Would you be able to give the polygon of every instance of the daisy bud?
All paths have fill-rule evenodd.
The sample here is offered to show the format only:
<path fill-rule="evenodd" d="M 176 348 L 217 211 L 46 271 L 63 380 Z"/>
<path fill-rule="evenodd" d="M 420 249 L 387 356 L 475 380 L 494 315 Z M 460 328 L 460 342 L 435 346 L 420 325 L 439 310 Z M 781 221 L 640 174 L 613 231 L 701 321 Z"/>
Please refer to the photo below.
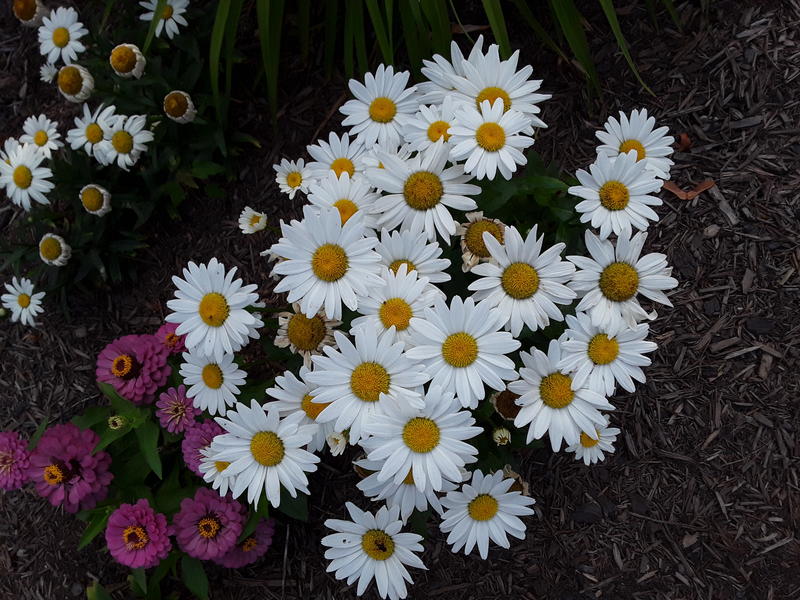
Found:
<path fill-rule="evenodd" d="M 43 19 L 49 12 L 47 8 L 42 4 L 41 0 L 13 0 L 12 9 L 16 18 L 20 21 L 23 26 L 30 27 L 38 27 L 41 23 Z"/>
<path fill-rule="evenodd" d="M 509 444 L 511 439 L 511 433 L 508 429 L 503 427 L 504 428 L 498 428 L 493 431 L 492 437 L 494 442 L 499 446 L 501 446 Z"/>
<path fill-rule="evenodd" d="M 88 99 L 94 89 L 95 82 L 90 72 L 82 66 L 72 64 L 61 67 L 58 73 L 57 80 L 58 89 L 63 96 L 69 101 L 75 103 L 80 103 Z"/>
<path fill-rule="evenodd" d="M 168 93 L 165 97 L 163 103 L 163 108 L 166 115 L 172 120 L 181 124 L 185 124 L 193 121 L 196 115 L 196 110 L 191 98 L 186 92 L 175 90 Z"/>
<path fill-rule="evenodd" d="M 338 456 L 342 454 L 347 446 L 349 438 L 348 431 L 343 432 L 335 432 L 328 435 L 326 439 L 330 449 L 332 456 Z"/>
<path fill-rule="evenodd" d="M 144 71 L 146 64 L 146 58 L 135 44 L 125 43 L 117 46 L 112 50 L 109 56 L 109 63 L 116 74 L 124 78 L 140 78 Z"/>
<path fill-rule="evenodd" d="M 46 233 L 39 242 L 39 252 L 41 260 L 49 265 L 60 267 L 66 265 L 71 255 L 71 248 L 62 237 L 54 234 Z"/>
<path fill-rule="evenodd" d="M 110 430 L 117 430 L 123 428 L 127 424 L 127 420 L 123 416 L 119 415 L 113 415 L 107 419 L 107 424 Z"/>
<path fill-rule="evenodd" d="M 111 211 L 110 201 L 111 197 L 110 193 L 104 188 L 95 184 L 88 184 L 81 189 L 79 193 L 79 197 L 82 205 L 88 213 L 99 217 L 104 215 Z"/>

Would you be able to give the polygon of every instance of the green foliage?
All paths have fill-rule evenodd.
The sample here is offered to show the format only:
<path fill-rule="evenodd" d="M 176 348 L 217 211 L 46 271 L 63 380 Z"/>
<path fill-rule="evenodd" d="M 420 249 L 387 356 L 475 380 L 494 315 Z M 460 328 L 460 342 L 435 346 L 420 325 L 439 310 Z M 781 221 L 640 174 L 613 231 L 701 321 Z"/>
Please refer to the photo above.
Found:
<path fill-rule="evenodd" d="M 208 596 L 209 586 L 208 579 L 202 564 L 198 559 L 184 555 L 181 559 L 181 576 L 182 580 L 186 586 L 195 596 L 201 600 L 207 600 Z"/>

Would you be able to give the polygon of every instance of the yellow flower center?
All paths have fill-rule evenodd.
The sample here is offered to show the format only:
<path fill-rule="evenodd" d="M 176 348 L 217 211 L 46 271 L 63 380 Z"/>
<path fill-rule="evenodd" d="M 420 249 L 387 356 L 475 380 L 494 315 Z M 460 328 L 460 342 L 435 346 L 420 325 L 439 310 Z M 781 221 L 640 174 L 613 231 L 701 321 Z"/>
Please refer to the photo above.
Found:
<path fill-rule="evenodd" d="M 47 237 L 41 241 L 39 247 L 41 255 L 48 260 L 53 261 L 59 258 L 62 253 L 62 248 L 59 241 L 52 237 Z"/>
<path fill-rule="evenodd" d="M 538 290 L 540 281 L 536 269 L 526 263 L 517 262 L 511 264 L 505 268 L 501 278 L 501 286 L 506 293 L 513 298 L 520 300 L 529 298 L 535 294 Z"/>
<path fill-rule="evenodd" d="M 201 519 L 197 524 L 197 529 L 200 536 L 206 539 L 214 539 L 218 534 L 222 527 L 220 521 L 214 516 L 208 516 Z"/>
<path fill-rule="evenodd" d="M 33 177 L 31 169 L 21 164 L 14 169 L 12 177 L 15 185 L 21 189 L 26 189 L 31 186 Z"/>
<path fill-rule="evenodd" d="M 381 123 L 388 123 L 395 117 L 397 110 L 396 104 L 390 99 L 386 97 L 379 97 L 372 101 L 369 108 L 369 115 L 372 120 Z"/>
<path fill-rule="evenodd" d="M 503 245 L 504 239 L 504 233 L 502 227 L 495 222 L 488 219 L 483 219 L 471 223 L 467 225 L 464 237 L 466 247 L 475 255 L 481 258 L 488 258 L 490 254 L 483 240 L 483 233 L 488 232 Z"/>
<path fill-rule="evenodd" d="M 539 387 L 540 396 L 543 402 L 550 408 L 559 409 L 566 407 L 573 401 L 574 393 L 571 388 L 572 381 L 570 377 L 559 372 L 555 372 L 542 378 Z"/>
<path fill-rule="evenodd" d="M 252 537 L 248 537 L 240 546 L 242 551 L 246 553 L 254 550 L 257 546 L 257 542 L 256 538 Z"/>
<path fill-rule="evenodd" d="M 100 190 L 95 187 L 87 187 L 81 194 L 81 201 L 86 210 L 94 212 L 99 210 L 103 205 L 103 195 Z"/>
<path fill-rule="evenodd" d="M 621 302 L 631 298 L 637 293 L 639 282 L 639 275 L 635 268 L 627 263 L 621 262 L 614 262 L 605 267 L 600 276 L 599 283 L 600 289 L 605 296 L 612 301 Z"/>
<path fill-rule="evenodd" d="M 83 77 L 79 69 L 74 66 L 71 65 L 60 68 L 57 78 L 58 88 L 64 93 L 68 95 L 75 95 L 80 92 L 83 84 Z"/>
<path fill-rule="evenodd" d="M 491 519 L 497 514 L 499 507 L 498 501 L 492 496 L 488 494 L 480 494 L 468 504 L 467 510 L 469 515 L 473 520 L 480 521 L 487 521 Z"/>
<path fill-rule="evenodd" d="M 511 108 L 512 102 L 507 92 L 501 88 L 493 86 L 483 88 L 476 98 L 476 104 L 479 110 L 481 104 L 484 100 L 488 100 L 491 106 L 498 98 L 503 100 L 504 112 Z"/>
<path fill-rule="evenodd" d="M 410 319 L 413 315 L 411 306 L 403 298 L 392 298 L 383 302 L 378 313 L 380 319 L 385 328 L 395 326 L 396 330 L 403 331 L 409 327 Z"/>
<path fill-rule="evenodd" d="M 364 551 L 368 556 L 375 560 L 382 561 L 386 560 L 393 555 L 395 546 L 393 538 L 382 530 L 372 529 L 363 534 L 361 544 Z"/>
<path fill-rule="evenodd" d="M 58 465 L 53 464 L 46 466 L 43 472 L 43 480 L 48 484 L 52 486 L 58 485 L 64 481 L 65 477 L 64 470 Z"/>
<path fill-rule="evenodd" d="M 637 140 L 626 140 L 620 144 L 619 148 L 619 152 L 625 154 L 634 149 L 637 153 L 637 161 L 641 161 L 642 159 L 646 158 L 646 151 L 642 143 Z"/>
<path fill-rule="evenodd" d="M 447 121 L 439 120 L 431 123 L 427 130 L 427 134 L 428 138 L 431 142 L 435 142 L 443 138 L 445 142 L 449 140 L 451 136 L 448 132 L 450 125 Z"/>
<path fill-rule="evenodd" d="M 301 408 L 310 419 L 315 421 L 319 415 L 330 403 L 317 403 L 313 402 L 313 396 L 306 393 L 301 402 Z"/>
<path fill-rule="evenodd" d="M 407 273 L 409 273 L 416 270 L 416 265 L 412 262 L 406 259 L 399 259 L 394 261 L 389 265 L 389 269 L 396 274 L 398 271 L 401 265 L 406 265 L 406 269 Z"/>
<path fill-rule="evenodd" d="M 224 381 L 224 376 L 220 367 L 214 363 L 209 363 L 203 367 L 201 374 L 204 384 L 211 389 L 219 389 L 222 385 Z"/>
<path fill-rule="evenodd" d="M 406 485 L 414 485 L 413 470 L 414 469 L 409 469 L 409 471 L 402 483 Z"/>
<path fill-rule="evenodd" d="M 222 294 L 216 292 L 212 292 L 204 295 L 199 304 L 198 312 L 202 320 L 208 325 L 212 327 L 219 327 L 224 324 L 230 313 L 230 308 L 226 299 Z"/>
<path fill-rule="evenodd" d="M 253 215 L 252 215 L 249 222 L 250 226 L 254 227 L 258 225 L 261 222 L 262 216 L 261 214 L 255 214 Z"/>
<path fill-rule="evenodd" d="M 302 176 L 300 172 L 294 171 L 296 172 L 291 172 L 286 175 L 286 182 L 289 187 L 294 188 L 300 186 L 303 180 Z M 337 173 L 337 177 L 341 174 Z M 336 160 L 341 160 L 340 158 Z"/>
<path fill-rule="evenodd" d="M 137 57 L 134 51 L 129 46 L 123 45 L 119 45 L 112 50 L 110 57 L 110 63 L 113 69 L 120 73 L 128 73 L 134 70 L 137 62 Z"/>
<path fill-rule="evenodd" d="M 613 211 L 623 210 L 628 204 L 630 197 L 629 189 L 622 182 L 611 180 L 602 185 L 598 191 L 600 199 L 601 205 L 607 209 Z"/>
<path fill-rule="evenodd" d="M 35 134 L 33 138 L 35 144 L 40 147 L 46 145 L 49 139 L 47 132 L 43 130 L 38 130 Z"/>
<path fill-rule="evenodd" d="M 215 461 L 214 465 L 216 469 L 219 473 L 223 472 L 230 466 L 230 462 L 224 461 Z"/>
<path fill-rule="evenodd" d="M 115 377 L 123 378 L 131 374 L 134 364 L 133 358 L 131 356 L 123 354 L 116 357 L 113 361 L 111 367 L 111 372 Z"/>
<path fill-rule="evenodd" d="M 330 164 L 330 169 L 334 171 L 337 177 L 341 177 L 342 173 L 347 172 L 351 178 L 355 172 L 355 168 L 354 164 L 350 159 L 345 157 L 337 158 Z M 287 177 L 287 183 L 288 181 L 288 175 Z"/>
<path fill-rule="evenodd" d="M 129 154 L 133 148 L 134 142 L 132 135 L 126 131 L 122 130 L 114 133 L 111 142 L 113 147 L 118 154 Z"/>
<path fill-rule="evenodd" d="M 452 366 L 458 368 L 464 368 L 472 364 L 477 359 L 478 353 L 478 347 L 477 340 L 471 335 L 465 332 L 460 332 L 449 335 L 442 344 L 442 355 L 445 361 Z"/>
<path fill-rule="evenodd" d="M 177 118 L 184 116 L 188 109 L 188 99 L 184 94 L 178 91 L 172 91 L 164 98 L 164 111 L 170 116 Z"/>
<path fill-rule="evenodd" d="M 287 336 L 291 344 L 300 350 L 305 351 L 312 351 L 317 349 L 325 337 L 326 333 L 326 328 L 323 320 L 318 314 L 310 319 L 301 313 L 297 313 L 291 316 L 287 324 Z"/>
<path fill-rule="evenodd" d="M 338 245 L 329 243 L 321 246 L 315 251 L 312 257 L 311 264 L 313 273 L 320 279 L 327 282 L 333 282 L 342 278 L 347 272 L 349 265 L 349 261 L 345 250 Z"/>
<path fill-rule="evenodd" d="M 438 446 L 440 439 L 440 430 L 437 424 L 431 419 L 422 417 L 415 417 L 408 421 L 404 427 L 402 435 L 403 440 L 408 448 L 417 453 L 428 453 Z"/>
<path fill-rule="evenodd" d="M 96 144 L 103 140 L 103 132 L 101 127 L 96 123 L 91 123 L 85 127 L 85 136 L 87 140 L 92 144 Z"/>
<path fill-rule="evenodd" d="M 586 434 L 585 432 L 581 432 L 580 439 L 580 444 L 586 448 L 590 448 L 596 446 L 599 442 L 599 432 L 596 433 L 598 439 L 594 439 Z"/>
<path fill-rule="evenodd" d="M 173 16 L 174 10 L 174 8 L 170 5 L 168 4 L 164 6 L 162 13 L 162 19 L 165 20 L 169 19 Z"/>
<path fill-rule="evenodd" d="M 420 171 L 414 173 L 409 176 L 404 185 L 403 193 L 406 202 L 411 208 L 422 211 L 430 209 L 438 204 L 444 192 L 442 183 L 438 175 L 425 171 Z"/>
<path fill-rule="evenodd" d="M 283 460 L 285 453 L 285 448 L 283 442 L 276 433 L 269 431 L 262 431 L 255 434 L 252 439 L 250 445 L 251 454 L 258 463 L 264 466 L 271 467 L 277 465 Z"/>
<path fill-rule="evenodd" d="M 170 348 L 174 348 L 178 343 L 180 341 L 180 337 L 176 334 L 171 332 L 166 334 L 164 338 L 164 342 L 163 342 L 166 346 Z"/>
<path fill-rule="evenodd" d="M 605 334 L 600 334 L 593 336 L 588 345 L 588 355 L 594 364 L 603 365 L 611 363 L 616 359 L 619 353 L 619 344 L 615 338 L 610 338 Z"/>
<path fill-rule="evenodd" d="M 52 41 L 55 46 L 60 48 L 64 48 L 68 44 L 70 40 L 70 36 L 68 28 L 63 27 L 59 27 L 53 30 L 52 37 Z"/>
<path fill-rule="evenodd" d="M 17 302 L 20 307 L 24 309 L 29 307 L 31 302 L 31 296 L 25 293 L 20 293 L 17 298 Z"/>
<path fill-rule="evenodd" d="M 150 541 L 145 531 L 141 526 L 135 525 L 131 525 L 124 529 L 122 534 L 122 538 L 127 550 L 140 550 L 146 547 Z"/>
<path fill-rule="evenodd" d="M 505 144 L 505 131 L 499 124 L 492 122 L 487 122 L 479 126 L 476 132 L 476 141 L 479 146 L 489 152 L 495 152 L 501 149 Z"/>
<path fill-rule="evenodd" d="M 364 362 L 355 367 L 351 374 L 350 383 L 351 390 L 354 395 L 365 402 L 377 402 L 380 398 L 380 393 L 388 393 L 390 386 L 390 376 L 383 366 L 374 362 Z"/>
<path fill-rule="evenodd" d="M 29 21 L 34 18 L 36 11 L 36 4 L 35 0 L 14 0 L 13 9 L 15 16 L 22 21 Z"/>
<path fill-rule="evenodd" d="M 333 206 L 337 208 L 339 212 L 342 224 L 344 225 L 360 208 L 351 200 L 346 198 L 342 198 L 333 203 Z"/>

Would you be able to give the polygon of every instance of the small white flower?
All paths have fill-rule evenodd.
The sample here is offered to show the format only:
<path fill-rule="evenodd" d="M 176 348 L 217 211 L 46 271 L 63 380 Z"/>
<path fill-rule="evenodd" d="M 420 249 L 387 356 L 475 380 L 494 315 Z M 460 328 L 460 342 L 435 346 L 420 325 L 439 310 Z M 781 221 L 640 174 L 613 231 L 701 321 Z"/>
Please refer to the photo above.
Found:
<path fill-rule="evenodd" d="M 595 429 L 594 433 L 596 437 L 592 437 L 583 432 L 581 433 L 579 442 L 566 447 L 566 451 L 575 453 L 576 460 L 582 460 L 588 466 L 605 459 L 604 452 L 613 454 L 615 450 L 613 444 L 616 440 L 617 435 L 621 432 L 618 428 L 608 427 L 608 420 L 606 417 L 606 424 Z"/>
<path fill-rule="evenodd" d="M 263 230 L 267 224 L 267 219 L 266 214 L 255 210 L 246 205 L 239 217 L 238 224 L 241 231 L 245 234 L 253 234 Z"/>
<path fill-rule="evenodd" d="M 162 13 L 156 27 L 155 36 L 160 38 L 162 31 L 166 31 L 167 37 L 171 39 L 180 32 L 178 25 L 187 26 L 188 24 L 184 16 L 188 8 L 189 0 L 166 0 Z M 139 16 L 139 19 L 145 21 L 152 21 L 158 4 L 158 0 L 143 0 L 138 3 L 147 11 Z"/>
<path fill-rule="evenodd" d="M 640 111 L 634 109 L 629 116 L 621 112 L 619 120 L 613 117 L 609 118 L 604 127 L 604 131 L 596 131 L 596 136 L 602 143 L 597 149 L 597 153 L 611 157 L 627 153 L 632 150 L 636 151 L 638 160 L 643 161 L 647 169 L 651 170 L 664 180 L 669 178 L 670 167 L 675 163 L 668 158 L 673 152 L 672 145 L 675 139 L 667 135 L 668 127 L 662 127 L 655 129 L 655 117 L 649 117 L 646 108 Z"/>
<path fill-rule="evenodd" d="M 75 127 L 67 132 L 67 142 L 73 150 L 83 149 L 90 156 L 94 156 L 94 151 L 105 138 L 105 132 L 110 132 L 115 118 L 115 106 L 109 106 L 99 105 L 93 114 L 88 105 L 83 104 L 83 116 L 74 117 Z"/>
<path fill-rule="evenodd" d="M 483 233 L 488 232 L 502 245 L 504 237 L 505 224 L 497 219 L 485 217 L 483 211 L 475 211 L 466 214 L 467 222 L 457 224 L 455 235 L 460 236 L 460 243 L 462 255 L 462 272 L 469 272 L 475 265 L 493 261 L 492 257 L 483 240 Z"/>
<path fill-rule="evenodd" d="M 324 311 L 320 311 L 311 318 L 306 317 L 298 303 L 293 303 L 291 312 L 287 311 L 278 313 L 278 330 L 274 343 L 277 348 L 289 348 L 291 352 L 301 355 L 305 366 L 310 368 L 312 363 L 311 356 L 322 354 L 322 349 L 327 346 L 336 348 L 336 344 L 333 334 L 336 328 L 341 325 L 341 321 L 328 319 L 325 316 Z"/>
<path fill-rule="evenodd" d="M 46 62 L 40 66 L 40 80 L 45 83 L 52 83 L 55 79 L 58 73 L 58 69 L 51 63 Z"/>
<path fill-rule="evenodd" d="M 96 184 L 88 184 L 81 189 L 79 193 L 79 198 L 84 209 L 90 214 L 101 217 L 111 211 L 111 206 L 110 202 L 111 196 L 109 192 L 104 188 Z"/>
<path fill-rule="evenodd" d="M 239 368 L 235 362 L 233 354 L 225 354 L 219 359 L 205 356 L 191 352 L 186 352 L 182 355 L 185 362 L 181 364 L 179 373 L 188 389 L 187 396 L 193 400 L 193 405 L 200 410 L 207 410 L 212 416 L 217 414 L 224 416 L 228 408 L 236 403 L 240 391 L 240 387 L 245 385 L 247 373 Z"/>
<path fill-rule="evenodd" d="M 10 157 L 13 152 L 17 150 L 21 145 L 17 139 L 9 137 L 4 140 L 2 148 L 0 146 L 0 161 L 10 164 Z"/>
<path fill-rule="evenodd" d="M 419 110 L 409 121 L 404 130 L 404 138 L 415 151 L 424 151 L 437 143 L 441 139 L 447 146 L 450 138 L 449 129 L 455 120 L 456 100 L 451 96 L 447 96 L 440 105 L 420 105 Z"/>
<path fill-rule="evenodd" d="M 49 16 L 45 16 L 38 32 L 41 53 L 49 63 L 56 63 L 60 58 L 67 66 L 77 59 L 78 54 L 87 50 L 79 40 L 89 32 L 78 19 L 78 14 L 76 10 L 70 7 L 58 7 L 51 12 Z"/>
<path fill-rule="evenodd" d="M 58 122 L 50 120 L 46 115 L 42 114 L 41 115 L 28 117 L 25 121 L 23 127 L 24 134 L 19 139 L 20 143 L 34 145 L 48 159 L 52 157 L 52 152 L 61 148 L 64 144 L 60 141 L 61 135 L 58 131 Z"/>
<path fill-rule="evenodd" d="M 317 181 L 311 183 L 309 187 L 308 200 L 313 205 L 325 208 L 337 208 L 343 225 L 357 212 L 361 215 L 365 228 L 375 229 L 374 205 L 378 196 L 363 178 L 356 176 L 352 178 L 345 171 L 339 178 L 333 172 L 329 172 L 327 177 L 322 177 Z"/>
<path fill-rule="evenodd" d="M 336 432 L 334 431 L 327 436 L 326 439 L 331 455 L 336 456 L 343 454 L 348 444 L 348 435 L 344 432 Z"/>
<path fill-rule="evenodd" d="M 406 265 L 408 272 L 416 272 L 419 277 L 425 277 L 433 284 L 449 281 L 451 277 L 446 271 L 450 265 L 450 260 L 446 258 L 440 258 L 442 254 L 442 247 L 435 241 L 429 242 L 425 232 L 409 230 L 388 232 L 384 227 L 381 232 L 379 243 L 375 247 L 375 251 L 381 256 L 381 265 L 395 273 L 402 264 Z"/>
<path fill-rule="evenodd" d="M 423 59 L 422 73 L 430 81 L 423 81 L 416 86 L 420 95 L 419 102 L 425 104 L 440 104 L 455 91 L 454 76 L 465 76 L 463 65 L 465 59 L 456 41 L 451 41 L 451 61 L 436 53 L 431 60 Z M 474 60 L 478 55 L 482 55 L 483 35 L 479 35 L 470 53 L 469 60 Z"/>
<path fill-rule="evenodd" d="M 0 300 L 2 306 L 11 311 L 11 322 L 19 322 L 24 325 L 34 326 L 36 316 L 43 312 L 42 301 L 46 292 L 40 292 L 34 293 L 34 288 L 33 284 L 29 279 L 13 277 L 11 283 L 6 283 L 5 287 L 8 293 L 1 295 Z"/>
<path fill-rule="evenodd" d="M 104 139 L 95 150 L 95 155 L 102 164 L 111 164 L 116 162 L 119 167 L 126 170 L 137 163 L 142 153 L 147 150 L 147 146 L 154 138 L 153 134 L 147 127 L 147 117 L 143 115 L 133 115 L 129 116 L 118 116 L 110 122 L 110 128 L 104 132 Z"/>
<path fill-rule="evenodd" d="M 288 195 L 292 200 L 298 190 L 304 193 L 308 193 L 309 186 L 316 181 L 310 164 L 306 167 L 304 159 L 301 158 L 295 161 L 290 161 L 284 158 L 280 164 L 273 165 L 276 175 L 276 180 L 280 190 Z M 326 176 L 329 169 L 324 169 Z M 344 172 L 350 172 L 346 170 Z"/>
<path fill-rule="evenodd" d="M 50 179 L 53 175 L 51 169 L 39 166 L 45 160 L 45 156 L 36 145 L 28 144 L 16 144 L 7 142 L 6 146 L 8 153 L 6 159 L 0 162 L 0 188 L 5 188 L 6 195 L 13 203 L 27 211 L 31 210 L 31 201 L 46 205 L 50 203 L 46 195 L 56 186 Z"/>
<path fill-rule="evenodd" d="M 218 491 L 222 497 L 227 495 L 228 491 L 232 489 L 236 478 L 228 473 L 226 473 L 229 462 L 217 460 L 211 456 L 211 449 L 209 445 L 198 450 L 202 457 L 198 466 L 203 478 L 206 483 L 211 483 L 213 489 Z"/>
<path fill-rule="evenodd" d="M 495 443 L 499 446 L 506 445 L 510 443 L 511 439 L 511 433 L 506 427 L 502 427 L 494 430 L 492 434 L 492 438 Z"/>
<path fill-rule="evenodd" d="M 331 131 L 327 142 L 321 139 L 315 144 L 307 146 L 307 151 L 314 160 L 307 165 L 313 177 L 320 178 L 327 177 L 329 171 L 333 171 L 338 177 L 345 173 L 352 177 L 363 171 L 362 157 L 365 151 L 362 140 L 355 140 L 351 143 L 349 136 L 346 132 L 340 137 Z"/>
<path fill-rule="evenodd" d="M 49 265 L 59 267 L 66 265 L 72 253 L 71 248 L 62 237 L 55 234 L 47 233 L 41 239 L 39 243 L 39 254 L 42 261 Z"/>

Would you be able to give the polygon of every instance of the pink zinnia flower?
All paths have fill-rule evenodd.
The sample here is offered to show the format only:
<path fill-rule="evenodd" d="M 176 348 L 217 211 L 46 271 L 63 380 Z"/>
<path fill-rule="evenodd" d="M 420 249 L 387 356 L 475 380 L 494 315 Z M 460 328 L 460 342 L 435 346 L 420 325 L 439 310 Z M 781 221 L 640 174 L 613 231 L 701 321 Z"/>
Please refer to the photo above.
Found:
<path fill-rule="evenodd" d="M 27 480 L 27 472 L 30 462 L 30 454 L 25 443 L 17 432 L 0 432 L 0 488 L 7 491 L 20 489 Z"/>
<path fill-rule="evenodd" d="M 268 519 L 259 523 L 252 535 L 236 545 L 225 554 L 213 561 L 223 566 L 230 568 L 240 568 L 252 564 L 265 554 L 271 545 L 275 529 L 275 523 L 273 519 Z"/>
<path fill-rule="evenodd" d="M 207 560 L 220 557 L 233 547 L 242 531 L 245 520 L 246 510 L 243 505 L 229 496 L 221 497 L 218 493 L 207 488 L 199 488 L 194 497 L 182 500 L 180 510 L 173 518 L 176 539 L 181 549 L 189 555 L 202 560 Z"/>
<path fill-rule="evenodd" d="M 192 400 L 186 396 L 186 389 L 184 385 L 181 385 L 177 388 L 171 388 L 160 394 L 159 399 L 156 404 L 158 408 L 156 413 L 163 428 L 167 429 L 171 433 L 181 433 L 195 424 L 195 417 L 199 415 L 202 411 L 194 407 Z"/>
<path fill-rule="evenodd" d="M 67 512 L 74 513 L 78 511 L 92 509 L 100 501 L 106 497 L 113 474 L 108 471 L 111 463 L 111 456 L 103 451 L 92 453 L 100 438 L 96 433 L 88 429 L 83 430 L 70 423 L 50 427 L 44 434 L 30 458 L 28 475 L 35 485 L 37 492 L 54 506 L 63 505 Z"/>
<path fill-rule="evenodd" d="M 102 350 L 97 360 L 96 377 L 99 381 L 111 384 L 120 395 L 135 404 L 150 404 L 154 399 L 156 390 L 165 384 L 171 370 L 167 362 L 169 350 L 152 335 L 128 335 L 113 341 Z"/>
<path fill-rule="evenodd" d="M 155 512 L 151 507 L 147 499 L 141 499 L 135 504 L 121 504 L 119 508 L 113 512 L 109 518 L 105 534 L 106 543 L 112 556 L 117 562 L 132 568 L 148 568 L 156 566 L 169 554 L 171 547 L 166 516 Z"/>
<path fill-rule="evenodd" d="M 185 335 L 180 335 L 175 332 L 179 324 L 173 323 L 164 323 L 157 331 L 155 336 L 169 351 L 169 353 L 173 355 L 180 354 L 186 350 L 185 341 Z"/>
<path fill-rule="evenodd" d="M 200 452 L 201 449 L 208 447 L 216 436 L 225 433 L 225 430 L 212 419 L 207 419 L 186 429 L 182 443 L 182 450 L 184 461 L 190 470 L 200 477 L 203 477 L 203 473 L 199 470 L 200 463 L 203 457 Z"/>

